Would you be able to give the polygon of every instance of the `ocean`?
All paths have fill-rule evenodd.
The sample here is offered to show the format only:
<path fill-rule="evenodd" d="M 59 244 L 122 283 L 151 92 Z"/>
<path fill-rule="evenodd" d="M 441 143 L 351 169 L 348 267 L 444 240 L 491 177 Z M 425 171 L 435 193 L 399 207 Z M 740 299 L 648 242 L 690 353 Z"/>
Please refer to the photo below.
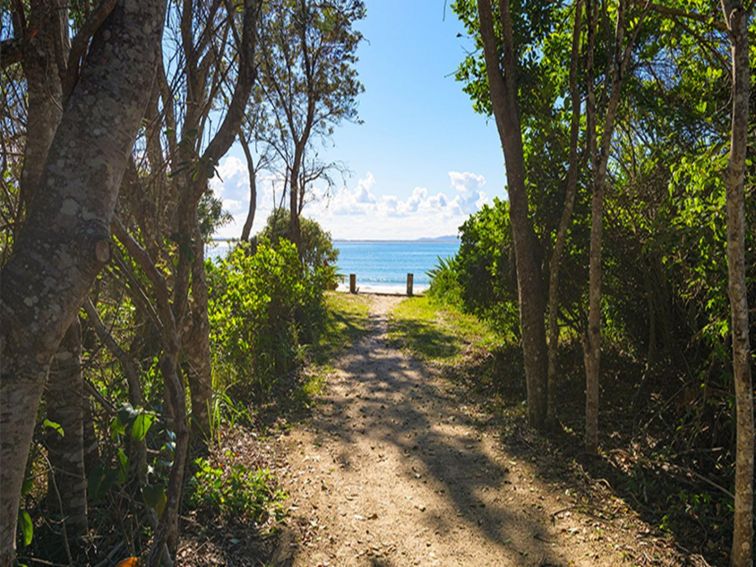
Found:
<path fill-rule="evenodd" d="M 406 292 L 406 273 L 413 273 L 415 291 L 420 292 L 428 288 L 430 281 L 427 272 L 436 266 L 439 258 L 447 258 L 455 255 L 459 247 L 458 240 L 442 240 L 388 241 L 334 241 L 334 245 L 339 249 L 338 271 L 346 277 L 346 281 L 340 285 L 340 289 L 348 289 L 348 275 L 352 273 L 356 274 L 358 288 L 362 291 L 385 292 Z"/>
<path fill-rule="evenodd" d="M 339 289 L 348 290 L 348 276 L 352 273 L 356 274 L 358 289 L 365 292 L 395 292 L 404 293 L 406 289 L 406 278 L 408 273 L 414 273 L 414 290 L 419 293 L 427 289 L 430 282 L 427 272 L 436 266 L 439 258 L 449 258 L 458 252 L 459 242 L 455 239 L 446 239 L 440 240 L 387 241 L 353 241 L 335 240 L 334 245 L 339 251 L 337 266 L 339 274 L 344 276 L 344 280 Z M 225 254 L 233 243 L 217 241 L 209 245 L 206 251 L 208 257 L 213 258 Z"/>

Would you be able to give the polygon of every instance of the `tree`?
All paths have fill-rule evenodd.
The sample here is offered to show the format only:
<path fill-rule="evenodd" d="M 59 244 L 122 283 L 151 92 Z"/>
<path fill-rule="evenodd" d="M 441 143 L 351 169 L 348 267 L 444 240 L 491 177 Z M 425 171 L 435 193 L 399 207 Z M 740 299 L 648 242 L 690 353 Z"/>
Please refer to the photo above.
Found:
<path fill-rule="evenodd" d="M 557 361 L 559 338 L 559 274 L 568 231 L 574 208 L 578 185 L 579 163 L 578 148 L 580 133 L 581 105 L 581 93 L 578 86 L 578 69 L 580 57 L 580 43 L 582 23 L 582 1 L 578 0 L 573 3 L 574 12 L 570 68 L 569 75 L 569 93 L 571 105 L 570 132 L 568 168 L 565 184 L 564 202 L 552 252 L 549 261 L 548 302 L 548 356 L 547 379 L 547 419 L 552 425 L 556 419 L 556 409 L 557 405 L 556 386 L 558 370 Z"/>
<path fill-rule="evenodd" d="M 736 412 L 736 460 L 734 528 L 731 562 L 735 567 L 746 567 L 753 564 L 754 426 L 753 394 L 749 337 L 749 318 L 745 260 L 745 198 L 744 187 L 749 119 L 750 72 L 748 26 L 748 11 L 742 2 L 722 0 L 722 9 L 731 44 L 732 68 L 732 101 L 730 152 L 726 184 L 728 288 L 731 309 L 732 357 Z"/>
<path fill-rule="evenodd" d="M 158 76 L 158 88 L 150 102 L 142 155 L 132 161 L 125 183 L 128 187 L 113 231 L 126 253 L 117 270 L 139 312 L 155 332 L 157 340 L 151 347 L 163 378 L 166 420 L 175 437 L 175 452 L 165 493 L 166 498 L 150 556 L 175 555 L 179 542 L 179 513 L 182 501 L 190 437 L 184 380 L 188 381 L 191 404 L 191 427 L 199 447 L 208 440 L 212 391 L 207 285 L 204 258 L 204 244 L 221 210 L 208 193 L 208 180 L 214 176 L 217 164 L 238 136 L 254 80 L 254 61 L 260 0 L 245 0 L 242 11 L 219 0 L 207 4 L 186 0 L 178 17 L 178 29 L 173 28 L 179 49 L 172 55 L 181 57 L 182 64 L 172 67 L 163 59 Z M 211 130 L 210 112 L 225 96 L 225 89 L 231 90 L 222 118 L 215 130 Z M 154 214 L 155 201 L 174 205 Z M 162 261 L 172 267 L 166 273 L 161 266 Z"/>
<path fill-rule="evenodd" d="M 352 28 L 354 23 L 366 16 L 363 0 L 275 0 L 268 3 L 261 27 L 259 67 L 261 87 L 267 100 L 270 129 L 267 140 L 283 163 L 291 213 L 289 238 L 299 247 L 300 241 L 299 219 L 307 186 L 325 173 L 333 164 L 312 163 L 315 156 L 314 141 L 331 135 L 335 126 L 343 120 L 357 120 L 356 98 L 363 90 L 355 68 L 357 48 L 363 35 Z"/>
<path fill-rule="evenodd" d="M 334 248 L 330 233 L 326 231 L 314 220 L 302 217 L 300 221 L 301 233 L 300 257 L 306 268 L 313 270 L 325 266 L 335 266 L 338 256 L 338 250 Z M 260 233 L 258 237 L 268 240 L 276 246 L 281 239 L 287 237 L 290 224 L 290 212 L 284 209 L 275 209 L 267 219 L 266 225 Z"/>
<path fill-rule="evenodd" d="M 24 224 L 19 233 L 10 258 L 0 274 L 0 347 L 3 359 L 0 382 L 0 427 L 2 431 L 0 483 L 0 565 L 10 565 L 15 555 L 16 523 L 20 491 L 34 425 L 34 419 L 52 358 L 66 331 L 73 321 L 95 276 L 110 258 L 109 228 L 121 180 L 152 86 L 162 30 L 164 3 L 158 0 L 119 1 L 91 39 L 89 51 L 53 139 Z"/>
<path fill-rule="evenodd" d="M 633 48 L 646 11 L 641 11 L 632 34 L 626 42 L 625 37 L 629 10 L 634 2 L 621 0 L 617 4 L 615 29 L 613 44 L 608 50 L 611 55 L 607 77 L 608 98 L 601 126 L 601 138 L 599 144 L 596 126 L 597 108 L 595 94 L 593 56 L 596 34 L 600 32 L 599 24 L 608 20 L 608 4 L 601 4 L 596 0 L 586 0 L 586 7 L 588 24 L 587 103 L 586 107 L 592 195 L 591 210 L 591 230 L 589 260 L 589 308 L 587 328 L 584 339 L 586 382 L 586 411 L 585 444 L 587 452 L 596 452 L 598 444 L 599 385 L 601 345 L 601 298 L 603 223 L 604 200 L 607 182 L 607 171 L 621 93 Z"/>
<path fill-rule="evenodd" d="M 28 209 L 39 186 L 48 152 L 62 117 L 65 100 L 79 66 L 74 57 L 70 63 L 66 61 L 71 53 L 67 7 L 58 1 L 48 3 L 36 1 L 29 2 L 28 13 L 20 6 L 14 14 L 21 47 L 20 61 L 26 83 L 27 107 L 27 122 L 25 139 L 19 190 L 22 207 Z M 70 558 L 87 532 L 87 486 L 84 462 L 82 418 L 83 414 L 83 381 L 81 371 L 81 336 L 79 323 L 76 318 L 63 338 L 60 349 L 54 357 L 45 398 L 48 419 L 59 424 L 69 435 L 61 434 L 59 429 L 49 429 L 47 437 L 48 459 L 51 469 L 50 476 L 51 484 L 56 490 L 49 494 L 50 509 L 60 514 L 65 532 L 65 542 Z M 112 6 L 102 6 L 84 22 L 74 39 L 76 46 L 89 41 L 93 28 L 112 10 Z M 32 30 L 39 30 L 31 41 L 22 40 L 31 35 Z M 24 29 L 23 21 L 29 21 Z"/>
<path fill-rule="evenodd" d="M 482 39 L 491 104 L 499 133 L 505 159 L 507 182 L 517 273 L 519 309 L 528 397 L 528 413 L 530 425 L 541 429 L 546 421 L 547 354 L 544 319 L 546 301 L 542 276 L 538 262 L 537 242 L 529 215 L 528 197 L 518 101 L 518 87 L 517 80 L 518 66 L 511 7 L 508 0 L 500 0 L 498 8 L 500 21 L 499 29 L 501 35 L 497 37 L 491 0 L 478 0 L 479 33 Z"/>

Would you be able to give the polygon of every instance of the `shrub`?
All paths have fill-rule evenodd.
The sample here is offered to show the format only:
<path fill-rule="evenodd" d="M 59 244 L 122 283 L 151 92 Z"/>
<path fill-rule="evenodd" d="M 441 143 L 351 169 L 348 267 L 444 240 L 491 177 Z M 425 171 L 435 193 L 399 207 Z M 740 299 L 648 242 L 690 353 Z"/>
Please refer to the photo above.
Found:
<path fill-rule="evenodd" d="M 261 401 L 269 399 L 273 387 L 296 368 L 304 344 L 316 341 L 325 321 L 324 293 L 329 275 L 325 268 L 309 269 L 303 265 L 293 244 L 285 239 L 280 239 L 276 247 L 262 239 L 253 253 L 249 243 L 242 243 L 220 262 L 208 264 L 208 280 L 210 288 L 209 309 L 216 389 L 232 388 L 233 395 L 240 399 Z"/>
<path fill-rule="evenodd" d="M 330 289 L 336 287 L 336 262 L 338 258 L 338 250 L 334 248 L 330 233 L 324 230 L 316 221 L 300 216 L 300 255 L 305 266 L 309 271 L 325 268 L 322 275 L 330 278 L 327 283 Z M 284 209 L 278 209 L 273 211 L 267 220 L 265 228 L 259 233 L 258 238 L 263 241 L 271 242 L 275 247 L 282 239 L 287 239 L 290 223 L 290 212 Z"/>
<path fill-rule="evenodd" d="M 499 329 L 517 334 L 518 325 L 517 297 L 508 203 L 495 198 L 493 205 L 486 205 L 478 212 L 470 216 L 460 228 L 461 242 L 457 255 L 450 260 L 440 261 L 439 266 L 430 272 L 431 280 L 429 295 L 434 299 L 451 305 L 460 306 L 468 313 L 472 313 Z"/>
<path fill-rule="evenodd" d="M 198 458 L 194 463 L 196 470 L 189 483 L 188 503 L 191 508 L 202 512 L 219 514 L 222 518 L 239 522 L 253 522 L 258 525 L 264 524 L 271 516 L 279 522 L 283 516 L 282 504 L 285 499 L 285 492 L 274 487 L 272 475 L 269 470 L 259 468 L 253 470 L 239 463 L 214 466 L 208 459 Z"/>
<path fill-rule="evenodd" d="M 462 288 L 459 282 L 458 275 L 456 257 L 451 258 L 438 258 L 437 265 L 427 273 L 431 280 L 427 294 L 432 300 L 439 303 L 457 306 L 462 306 Z"/>

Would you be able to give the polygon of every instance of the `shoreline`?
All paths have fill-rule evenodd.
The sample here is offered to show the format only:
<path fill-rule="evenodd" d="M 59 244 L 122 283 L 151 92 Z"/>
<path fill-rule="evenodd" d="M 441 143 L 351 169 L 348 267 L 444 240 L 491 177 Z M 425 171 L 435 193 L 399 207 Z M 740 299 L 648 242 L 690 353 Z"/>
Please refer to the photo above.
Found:
<path fill-rule="evenodd" d="M 381 295 L 396 296 L 407 296 L 406 291 L 406 284 L 360 284 L 358 280 L 357 290 L 357 294 Z M 415 284 L 413 288 L 413 296 L 423 295 L 429 288 L 429 284 Z M 335 291 L 341 293 L 349 293 L 349 287 L 348 283 L 340 283 Z"/>

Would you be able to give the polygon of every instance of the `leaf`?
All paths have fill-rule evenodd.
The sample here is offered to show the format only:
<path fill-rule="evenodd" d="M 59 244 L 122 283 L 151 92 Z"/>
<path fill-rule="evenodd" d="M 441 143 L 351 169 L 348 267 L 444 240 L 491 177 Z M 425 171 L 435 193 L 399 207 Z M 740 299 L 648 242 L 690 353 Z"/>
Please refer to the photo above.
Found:
<path fill-rule="evenodd" d="M 47 428 L 53 429 L 60 437 L 64 437 L 65 433 L 63 427 L 58 423 L 48 419 L 43 420 L 43 426 Z"/>
<path fill-rule="evenodd" d="M 115 416 L 111 421 L 110 427 L 111 431 L 111 436 L 114 441 L 116 441 L 118 436 L 125 435 L 126 432 L 124 424 L 118 416 Z"/>
<path fill-rule="evenodd" d="M 128 457 L 123 449 L 119 448 L 117 452 L 118 464 L 118 480 L 119 484 L 125 483 L 128 477 Z"/>
<path fill-rule="evenodd" d="M 155 415 L 147 412 L 141 412 L 135 419 L 131 427 L 131 435 L 134 440 L 141 441 L 145 438 L 149 430 L 155 419 Z"/>
<path fill-rule="evenodd" d="M 34 528 L 32 520 L 30 515 L 27 511 L 23 511 L 20 516 L 19 521 L 21 529 L 23 534 L 23 538 L 24 546 L 29 546 L 33 539 Z"/>

